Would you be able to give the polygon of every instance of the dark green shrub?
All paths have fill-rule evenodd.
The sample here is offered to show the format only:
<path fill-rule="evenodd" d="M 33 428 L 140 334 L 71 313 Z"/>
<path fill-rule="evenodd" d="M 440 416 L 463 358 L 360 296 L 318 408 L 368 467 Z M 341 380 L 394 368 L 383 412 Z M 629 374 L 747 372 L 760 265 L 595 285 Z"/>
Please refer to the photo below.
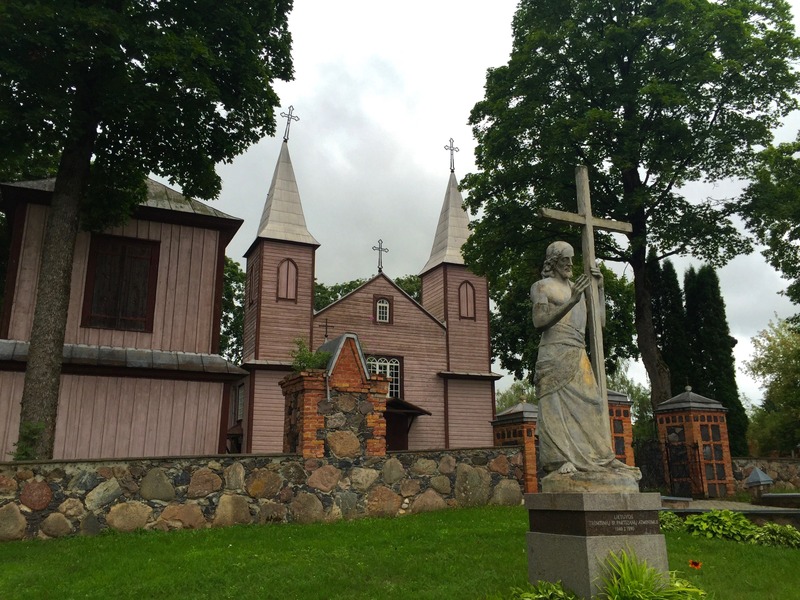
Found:
<path fill-rule="evenodd" d="M 292 368 L 294 372 L 298 373 L 309 370 L 326 368 L 329 360 L 331 356 L 331 352 L 319 351 L 312 351 L 301 337 L 294 340 L 296 347 L 290 354 L 293 360 L 292 364 Z"/>
<path fill-rule="evenodd" d="M 688 516 L 685 521 L 686 531 L 696 536 L 732 540 L 740 542 L 751 542 L 757 531 L 758 527 L 750 521 L 743 514 L 728 510 L 712 510 L 706 513 Z"/>

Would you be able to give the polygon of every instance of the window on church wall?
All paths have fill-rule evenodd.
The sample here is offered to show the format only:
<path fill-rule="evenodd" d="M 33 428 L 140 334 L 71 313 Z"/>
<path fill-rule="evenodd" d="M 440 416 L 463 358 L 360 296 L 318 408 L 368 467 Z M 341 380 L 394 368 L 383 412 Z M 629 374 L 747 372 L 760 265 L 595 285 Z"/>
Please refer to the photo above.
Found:
<path fill-rule="evenodd" d="M 402 383 L 401 372 L 401 359 L 394 357 L 380 357 L 372 356 L 367 358 L 367 363 L 370 373 L 376 373 L 385 375 L 390 378 L 389 385 L 389 392 L 388 396 L 391 398 L 401 398 L 402 394 L 401 383 Z"/>
<path fill-rule="evenodd" d="M 91 240 L 87 268 L 81 326 L 147 332 L 152 332 L 154 315 L 160 243 L 156 241 L 107 235 L 93 234 Z"/>
<path fill-rule="evenodd" d="M 378 323 L 389 324 L 393 323 L 392 305 L 391 298 L 375 296 L 373 300 L 373 320 Z"/>
<path fill-rule="evenodd" d="M 296 264 L 290 259 L 286 259 L 278 265 L 277 284 L 277 300 L 286 300 L 297 301 L 297 293 L 298 271 Z"/>
<path fill-rule="evenodd" d="M 461 319 L 475 319 L 475 288 L 470 282 L 466 281 L 459 286 L 459 315 Z"/>

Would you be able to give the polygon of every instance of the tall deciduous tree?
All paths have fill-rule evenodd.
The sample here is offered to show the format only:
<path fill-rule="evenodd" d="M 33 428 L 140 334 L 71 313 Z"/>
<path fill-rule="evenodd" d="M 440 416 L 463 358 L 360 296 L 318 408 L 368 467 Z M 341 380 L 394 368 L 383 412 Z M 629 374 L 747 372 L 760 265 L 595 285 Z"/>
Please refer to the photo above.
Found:
<path fill-rule="evenodd" d="M 689 340 L 691 361 L 690 382 L 693 391 L 721 402 L 729 410 L 726 416 L 731 452 L 737 456 L 748 456 L 746 436 L 748 423 L 747 415 L 740 399 L 735 377 L 735 363 L 733 349 L 737 342 L 730 334 L 718 278 L 712 267 L 705 265 L 696 271 L 692 267 L 686 272 L 684 287 L 686 302 L 686 329 L 690 333 Z"/>
<path fill-rule="evenodd" d="M 46 0 L 7 0 L 0 4 L 0 73 L 0 162 L 35 151 L 60 157 L 45 238 L 21 412 L 20 443 L 38 458 L 51 457 L 73 253 L 81 215 L 93 228 L 122 219 L 130 208 L 144 198 L 144 179 L 149 172 L 164 176 L 192 197 L 213 198 L 219 194 L 220 182 L 214 166 L 235 156 L 262 137 L 274 132 L 274 109 L 279 102 L 271 83 L 292 76 L 287 16 L 292 0 L 79 0 L 59 3 Z"/>
<path fill-rule="evenodd" d="M 787 454 L 795 450 L 800 441 L 800 365 L 800 332 L 786 321 L 781 320 L 771 323 L 753 339 L 754 353 L 746 365 L 749 374 L 761 382 L 765 393 L 761 406 L 755 409 L 748 437 L 755 442 L 760 455 L 776 452 Z"/>
<path fill-rule="evenodd" d="M 507 287 L 498 286 L 516 267 L 542 260 L 541 241 L 570 235 L 537 217 L 539 206 L 575 211 L 574 164 L 589 165 L 594 214 L 633 223 L 626 247 L 609 234 L 596 235 L 598 258 L 628 262 L 634 272 L 637 341 L 652 385 L 652 400 L 657 404 L 670 397 L 669 371 L 657 347 L 651 308 L 652 291 L 645 276 L 648 250 L 654 248 L 659 258 L 676 254 L 692 254 L 716 265 L 750 248 L 728 217 L 728 211 L 708 201 L 688 200 L 679 193 L 682 184 L 699 179 L 716 180 L 739 172 L 751 162 L 753 145 L 768 143 L 779 119 L 796 106 L 798 76 L 792 66 L 800 51 L 788 3 L 782 0 L 573 0 L 521 0 L 513 21 L 513 48 L 508 64 L 488 71 L 485 98 L 476 104 L 469 119 L 477 139 L 476 160 L 479 171 L 464 178 L 470 209 L 483 211 L 465 252 L 473 269 L 488 276 L 500 310 Z"/>
<path fill-rule="evenodd" d="M 222 311 L 220 327 L 220 354 L 235 364 L 241 363 L 243 352 L 244 308 L 246 275 L 237 262 L 226 255 L 225 259 L 222 302 Z"/>

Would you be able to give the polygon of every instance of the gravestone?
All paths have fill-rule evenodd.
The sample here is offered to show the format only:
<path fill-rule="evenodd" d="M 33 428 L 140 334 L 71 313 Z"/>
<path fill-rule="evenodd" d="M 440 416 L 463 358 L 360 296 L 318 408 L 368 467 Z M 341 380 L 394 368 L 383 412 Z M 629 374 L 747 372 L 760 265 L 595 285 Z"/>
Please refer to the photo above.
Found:
<path fill-rule="evenodd" d="M 529 512 L 530 528 L 527 538 L 530 581 L 559 581 L 583 598 L 594 598 L 611 553 L 630 552 L 668 578 L 668 566 L 665 540 L 659 529 L 658 512 L 661 507 L 660 494 L 639 494 L 640 471 L 617 460 L 611 445 L 602 343 L 604 316 L 602 280 L 595 263 L 593 233 L 594 227 L 629 233 L 630 224 L 592 217 L 586 166 L 576 168 L 578 214 L 542 209 L 542 217 L 581 225 L 584 274 L 572 281 L 572 247 L 564 242 L 555 242 L 548 247 L 542 279 L 532 285 L 533 324 L 542 331 L 535 376 L 539 407 L 538 424 L 540 461 L 547 474 L 542 480 L 542 494 L 526 494 L 525 503 Z M 586 351 L 584 335 L 588 319 L 592 360 L 590 364 Z"/>

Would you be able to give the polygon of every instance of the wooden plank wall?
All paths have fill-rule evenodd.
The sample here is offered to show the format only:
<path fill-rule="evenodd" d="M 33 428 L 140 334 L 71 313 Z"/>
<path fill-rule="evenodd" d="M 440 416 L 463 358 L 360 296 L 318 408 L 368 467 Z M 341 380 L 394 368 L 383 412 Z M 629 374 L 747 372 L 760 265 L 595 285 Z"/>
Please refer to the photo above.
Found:
<path fill-rule="evenodd" d="M 282 391 L 278 383 L 288 372 L 278 371 L 257 370 L 250 375 L 249 383 L 254 386 L 254 396 L 252 438 L 252 453 L 283 453 L 283 442 L 285 401 Z"/>
<path fill-rule="evenodd" d="M 490 423 L 493 417 L 492 412 L 492 397 L 491 390 L 492 382 L 488 381 L 466 380 L 449 380 L 449 412 L 450 448 L 477 447 L 493 446 L 492 428 Z"/>
<path fill-rule="evenodd" d="M 444 267 L 440 266 L 425 274 L 422 278 L 422 306 L 443 323 L 445 319 L 443 274 L 444 272 Z"/>
<path fill-rule="evenodd" d="M 80 327 L 90 240 L 90 234 L 81 231 L 77 239 L 73 269 L 71 295 L 65 342 L 72 343 L 207 353 L 211 351 L 213 324 L 213 304 L 219 232 L 207 229 L 132 219 L 126 225 L 108 230 L 108 234 L 160 241 L 159 267 L 153 333 L 149 333 Z M 10 339 L 28 340 L 30 335 L 43 234 L 44 206 L 28 205 L 29 215 L 26 225 L 9 334 Z"/>
<path fill-rule="evenodd" d="M 252 360 L 255 356 L 256 334 L 259 300 L 260 296 L 258 289 L 260 285 L 259 270 L 262 246 L 259 243 L 247 257 L 246 272 L 245 315 L 243 329 L 243 361 Z M 252 282 L 252 287 L 256 289 L 251 289 L 251 282 Z"/>
<path fill-rule="evenodd" d="M 261 311 L 256 354 L 256 359 L 291 361 L 291 353 L 296 347 L 294 340 L 299 337 L 308 341 L 313 307 L 314 247 L 306 245 L 265 240 L 262 245 L 260 300 Z M 280 263 L 286 258 L 290 258 L 296 263 L 298 271 L 297 300 L 277 300 L 277 270 Z"/>
<path fill-rule="evenodd" d="M 474 275 L 464 267 L 447 265 L 448 307 L 448 330 L 450 365 L 450 371 L 488 373 L 491 368 L 488 317 L 488 292 L 485 278 Z M 459 286 L 465 281 L 469 281 L 475 288 L 475 319 L 459 319 Z"/>
<path fill-rule="evenodd" d="M 446 370 L 445 330 L 433 319 L 387 281 L 379 277 L 322 313 L 315 320 L 313 348 L 319 346 L 323 340 L 323 329 L 317 326 L 324 324 L 325 318 L 334 327 L 333 334 L 337 336 L 347 332 L 357 333 L 365 354 L 394 356 L 403 358 L 402 377 L 403 399 L 432 412 L 432 416 L 420 416 L 415 422 L 409 434 L 409 449 L 444 448 L 444 382 L 436 373 Z M 394 321 L 390 324 L 373 322 L 373 295 L 384 296 L 391 299 Z"/>
<path fill-rule="evenodd" d="M 219 423 L 223 390 L 223 383 L 125 378 L 95 377 L 63 375 L 55 439 L 54 458 L 59 459 L 195 455 L 216 453 L 218 447 Z"/>
<path fill-rule="evenodd" d="M 14 372 L 0 371 L 0 461 L 10 460 L 18 435 L 20 412 L 20 404 L 24 382 L 24 372 Z"/>

